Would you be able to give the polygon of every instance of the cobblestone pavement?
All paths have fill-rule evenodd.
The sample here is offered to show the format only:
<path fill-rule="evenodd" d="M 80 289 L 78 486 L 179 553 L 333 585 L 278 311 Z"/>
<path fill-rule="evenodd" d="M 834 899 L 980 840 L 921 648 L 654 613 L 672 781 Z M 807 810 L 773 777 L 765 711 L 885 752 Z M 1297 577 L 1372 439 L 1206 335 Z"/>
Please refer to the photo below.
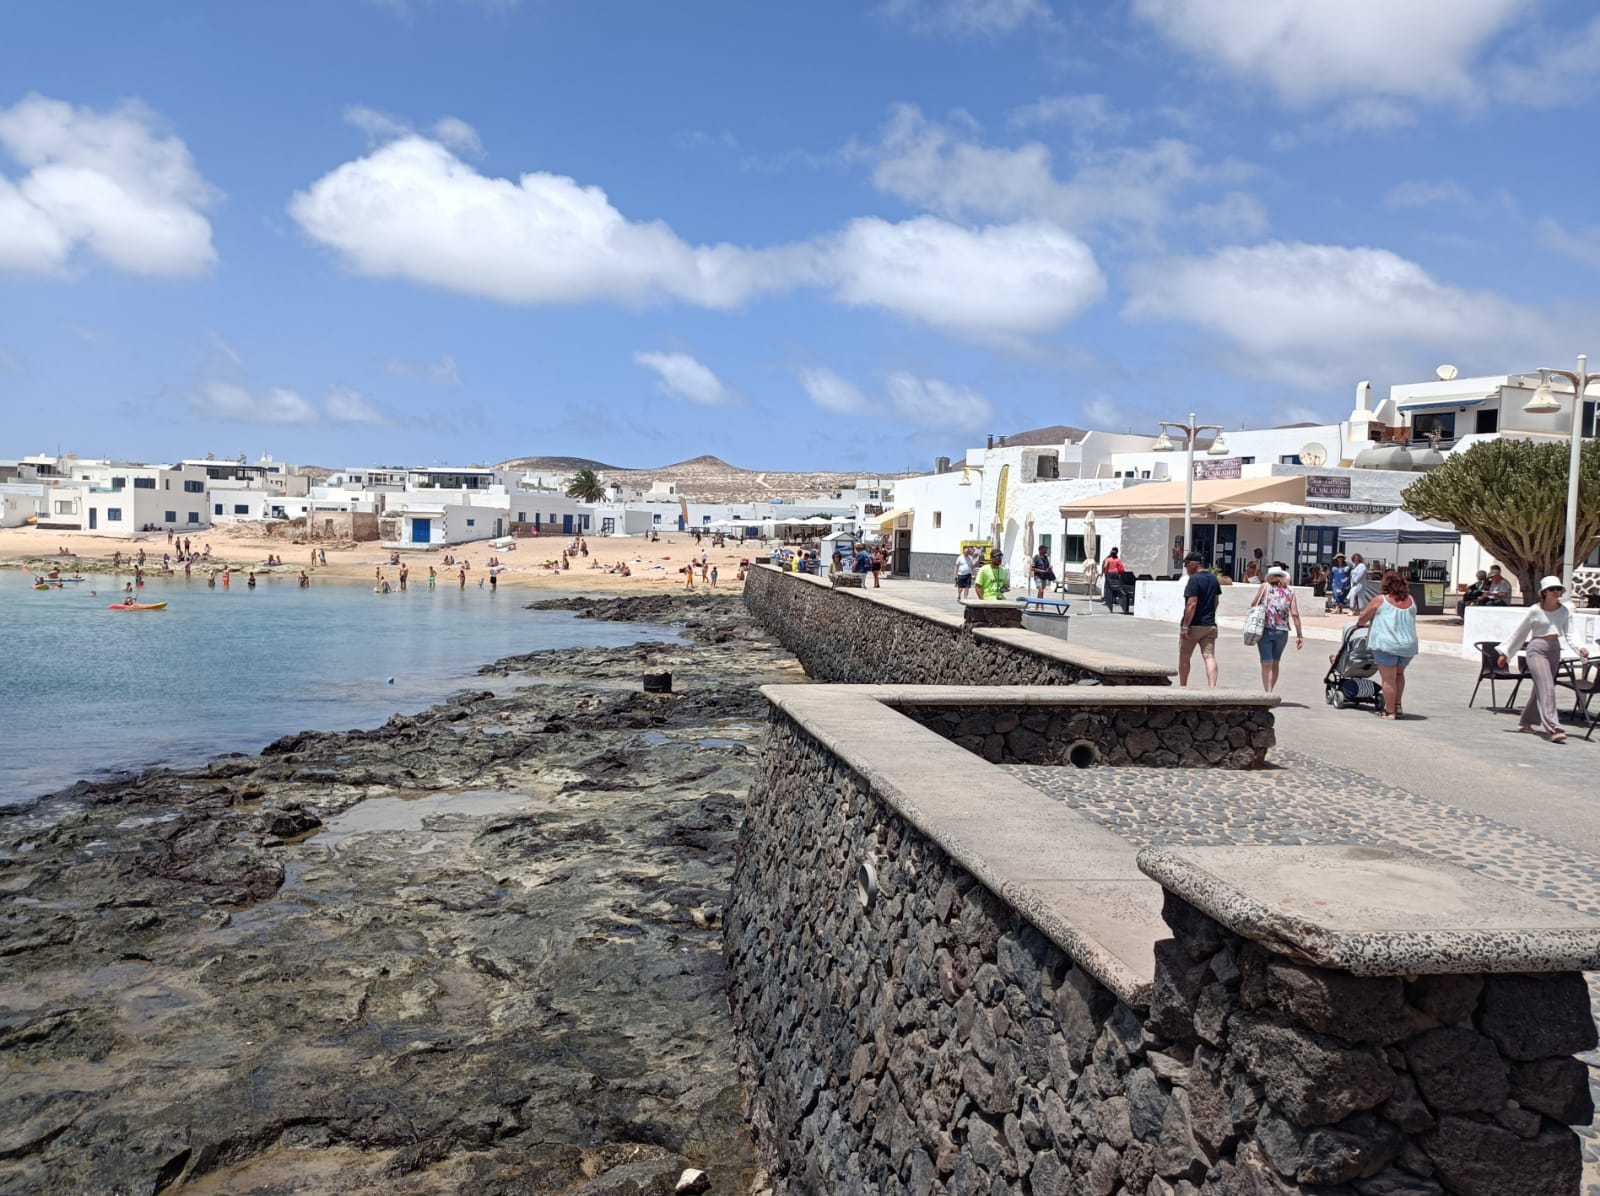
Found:
<path fill-rule="evenodd" d="M 1539 896 L 1600 917 L 1600 856 L 1579 851 L 1518 827 L 1388 785 L 1296 751 L 1275 748 L 1266 770 L 1241 772 L 1219 770 L 1114 768 L 1080 769 L 1023 765 L 1007 766 L 1008 772 L 1140 845 L 1186 844 L 1191 845 L 1357 843 L 1412 849 L 1443 858 Z M 1600 1196 L 1600 1125 L 1584 1129 L 1585 1196 Z M 1596 1104 L 1600 1107 L 1600 1050 L 1585 1055 Z M 1589 974 L 1591 1003 L 1600 1021 L 1600 974 Z"/>

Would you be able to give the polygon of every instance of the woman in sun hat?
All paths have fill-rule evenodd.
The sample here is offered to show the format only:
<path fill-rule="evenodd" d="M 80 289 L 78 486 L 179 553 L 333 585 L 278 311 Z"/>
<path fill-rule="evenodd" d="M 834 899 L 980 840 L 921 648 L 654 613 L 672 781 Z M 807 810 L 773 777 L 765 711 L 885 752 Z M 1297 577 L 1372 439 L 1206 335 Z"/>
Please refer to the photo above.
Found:
<path fill-rule="evenodd" d="M 1267 570 L 1266 576 L 1251 605 L 1264 605 L 1266 614 L 1263 633 L 1257 644 L 1264 690 L 1272 693 L 1279 677 L 1280 665 L 1287 643 L 1290 622 L 1294 624 L 1297 650 L 1303 648 L 1303 632 L 1295 594 L 1289 584 L 1288 569 L 1275 564 Z"/>
<path fill-rule="evenodd" d="M 1524 733 L 1536 733 L 1536 721 L 1548 735 L 1551 743 L 1563 743 L 1567 738 L 1559 722 L 1555 692 L 1555 680 L 1559 670 L 1563 642 L 1582 658 L 1588 659 L 1588 649 L 1572 634 L 1570 611 L 1561 603 L 1564 587 L 1560 577 L 1545 576 L 1539 584 L 1539 602 L 1530 608 L 1511 636 L 1498 647 L 1498 665 L 1504 669 L 1509 658 L 1526 645 L 1525 659 L 1528 672 L 1533 680 L 1533 693 L 1521 714 L 1518 730 Z"/>

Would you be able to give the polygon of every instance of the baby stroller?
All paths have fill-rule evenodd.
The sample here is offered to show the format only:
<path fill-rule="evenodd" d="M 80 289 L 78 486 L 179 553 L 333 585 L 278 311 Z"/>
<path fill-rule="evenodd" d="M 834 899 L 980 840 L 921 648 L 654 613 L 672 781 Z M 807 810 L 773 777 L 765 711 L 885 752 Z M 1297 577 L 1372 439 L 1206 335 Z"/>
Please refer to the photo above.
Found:
<path fill-rule="evenodd" d="M 1379 711 L 1383 706 L 1383 693 L 1381 685 L 1375 678 L 1377 664 L 1368 645 L 1368 628 L 1351 626 L 1344 631 L 1339 649 L 1330 659 L 1330 667 L 1325 677 L 1325 700 L 1337 709 L 1366 704 Z"/>

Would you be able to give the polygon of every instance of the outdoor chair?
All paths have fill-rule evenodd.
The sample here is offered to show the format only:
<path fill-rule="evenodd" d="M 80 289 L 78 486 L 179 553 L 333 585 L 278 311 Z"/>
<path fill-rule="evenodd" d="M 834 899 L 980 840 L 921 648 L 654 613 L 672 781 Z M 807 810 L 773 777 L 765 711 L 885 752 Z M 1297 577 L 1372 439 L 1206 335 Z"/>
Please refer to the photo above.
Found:
<path fill-rule="evenodd" d="M 1513 689 L 1509 705 L 1515 705 L 1516 696 L 1522 682 L 1529 679 L 1528 674 L 1511 670 L 1509 660 L 1506 669 L 1498 666 L 1499 647 L 1496 641 L 1480 641 L 1473 644 L 1480 651 L 1480 671 L 1469 704 L 1471 709 L 1482 683 L 1486 680 L 1491 684 L 1491 709 L 1504 709 L 1497 701 L 1495 686 L 1496 681 L 1508 681 L 1513 683 Z"/>
<path fill-rule="evenodd" d="M 1558 687 L 1571 689 L 1575 697 L 1573 716 L 1583 721 L 1586 725 L 1585 740 L 1590 739 L 1600 718 L 1600 712 L 1591 712 L 1590 705 L 1596 693 L 1600 691 L 1600 665 L 1590 662 L 1579 668 L 1572 680 L 1558 680 Z"/>

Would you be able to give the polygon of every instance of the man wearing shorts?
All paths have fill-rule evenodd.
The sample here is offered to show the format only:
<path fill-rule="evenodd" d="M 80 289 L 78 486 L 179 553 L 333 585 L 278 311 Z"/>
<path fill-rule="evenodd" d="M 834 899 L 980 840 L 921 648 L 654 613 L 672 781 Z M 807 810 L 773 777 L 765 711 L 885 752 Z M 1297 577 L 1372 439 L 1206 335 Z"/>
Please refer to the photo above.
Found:
<path fill-rule="evenodd" d="M 1189 579 L 1184 593 L 1185 607 L 1180 626 L 1179 686 L 1187 686 L 1193 652 L 1198 647 L 1201 653 L 1209 685 L 1215 688 L 1218 680 L 1218 667 L 1215 654 L 1217 627 L 1215 617 L 1220 598 L 1220 584 L 1212 573 L 1203 567 L 1203 558 L 1199 552 L 1190 552 L 1185 559 L 1185 569 Z"/>

